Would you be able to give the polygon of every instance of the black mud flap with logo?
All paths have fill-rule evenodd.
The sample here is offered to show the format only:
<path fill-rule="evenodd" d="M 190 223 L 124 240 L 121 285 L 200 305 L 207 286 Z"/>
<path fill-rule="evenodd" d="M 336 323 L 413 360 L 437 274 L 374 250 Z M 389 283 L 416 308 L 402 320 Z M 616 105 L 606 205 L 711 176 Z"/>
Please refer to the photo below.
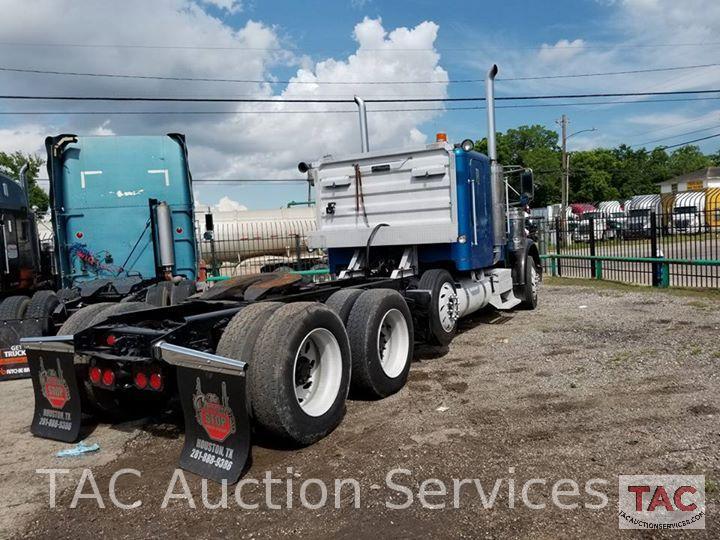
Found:
<path fill-rule="evenodd" d="M 35 410 L 30 432 L 37 436 L 67 442 L 75 442 L 79 437 L 81 425 L 81 409 L 80 396 L 74 366 L 74 348 L 71 336 L 23 338 L 20 343 L 25 349 L 35 396 Z"/>
<path fill-rule="evenodd" d="M 162 342 L 156 345 L 163 360 L 177 367 L 178 390 L 185 418 L 185 441 L 180 460 L 180 467 L 186 470 L 218 482 L 236 483 L 239 479 L 250 456 L 250 429 L 246 398 L 246 363 L 239 361 Z"/>

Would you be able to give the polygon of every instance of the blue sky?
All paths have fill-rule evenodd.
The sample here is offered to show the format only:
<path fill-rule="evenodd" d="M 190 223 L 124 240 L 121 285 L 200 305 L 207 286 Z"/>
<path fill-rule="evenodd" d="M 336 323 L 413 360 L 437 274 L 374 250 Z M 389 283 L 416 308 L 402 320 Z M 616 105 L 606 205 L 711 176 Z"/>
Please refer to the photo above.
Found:
<path fill-rule="evenodd" d="M 660 68 L 716 63 L 720 52 L 720 3 L 715 0 L 634 0 L 524 1 L 452 3 L 422 0 L 384 2 L 377 0 L 278 2 L 254 0 L 161 0 L 151 3 L 127 0 L 120 9 L 110 0 L 81 5 L 70 0 L 39 2 L 29 8 L 22 0 L 8 0 L 7 16 L 0 24 L 4 45 L 0 46 L 0 66 L 108 73 L 263 80 L 294 80 L 296 84 L 232 84 L 127 80 L 0 73 L 0 84 L 10 92 L 32 94 L 41 89 L 49 94 L 295 97 L 328 97 L 483 96 L 483 83 L 455 84 L 447 80 L 482 79 L 491 62 L 500 64 L 497 95 L 676 90 L 720 88 L 720 67 L 615 76 L 505 81 L 501 77 L 534 77 Z M 273 114 L 247 114 L 250 105 L 229 107 L 238 114 L 207 116 L 78 116 L 69 111 L 148 110 L 139 105 L 16 103 L 0 103 L 2 112 L 48 110 L 64 113 L 50 116 L 4 116 L 0 118 L 0 150 L 40 151 L 44 135 L 67 131 L 88 135 L 127 135 L 180 131 L 187 134 L 194 177 L 226 179 L 294 178 L 296 162 L 357 149 L 357 117 L 349 113 L 317 114 L 322 107 L 348 110 L 347 106 L 262 105 Z M 676 143 L 719 132 L 720 110 L 717 100 L 655 103 L 640 98 L 625 104 L 497 109 L 498 130 L 536 122 L 556 129 L 555 121 L 563 112 L 570 117 L 570 132 L 595 127 L 596 131 L 571 138 L 571 149 L 651 142 L 647 146 Z M 378 148 L 422 143 L 433 139 L 436 131 L 447 131 L 452 141 L 486 136 L 484 110 L 370 113 L 371 147 Z M 250 208 L 274 207 L 306 197 L 302 184 L 197 184 L 196 195 L 203 203 L 214 205 L 223 197 Z M 222 109 L 213 105 L 160 105 L 151 107 L 155 112 Z M 367 80 L 412 81 L 410 85 L 361 85 Z M 706 153 L 718 150 L 718 138 L 699 144 Z M 43 47 L 39 45 L 76 43 L 81 39 L 85 47 Z"/>

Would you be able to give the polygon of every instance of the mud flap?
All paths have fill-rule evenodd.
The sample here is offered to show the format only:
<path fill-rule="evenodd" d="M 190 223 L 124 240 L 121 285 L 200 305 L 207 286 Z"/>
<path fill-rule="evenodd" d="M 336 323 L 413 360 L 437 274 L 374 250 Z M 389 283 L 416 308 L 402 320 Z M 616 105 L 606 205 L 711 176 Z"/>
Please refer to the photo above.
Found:
<path fill-rule="evenodd" d="M 52 337 L 43 337 L 21 338 L 21 344 L 25 349 L 35 396 L 35 407 L 31 430 L 32 435 L 66 442 L 76 442 L 79 436 L 81 425 L 81 408 L 80 397 L 74 364 L 74 348 L 72 336 L 56 336 Z"/>
<path fill-rule="evenodd" d="M 185 423 L 185 440 L 180 459 L 180 467 L 186 470 L 218 482 L 226 481 L 231 484 L 239 480 L 250 455 L 250 429 L 246 398 L 246 375 L 247 363 L 162 342 L 156 345 L 161 359 L 177 367 L 178 390 L 183 410 Z"/>

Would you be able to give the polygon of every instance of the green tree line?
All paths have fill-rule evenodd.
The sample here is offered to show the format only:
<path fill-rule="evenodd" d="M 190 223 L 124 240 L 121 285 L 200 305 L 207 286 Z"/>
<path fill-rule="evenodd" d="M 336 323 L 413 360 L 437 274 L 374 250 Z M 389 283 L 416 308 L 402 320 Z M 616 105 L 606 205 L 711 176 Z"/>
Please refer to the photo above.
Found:
<path fill-rule="evenodd" d="M 29 186 L 29 199 L 31 207 L 37 207 L 39 212 L 43 213 L 48 210 L 49 202 L 48 196 L 37 184 L 37 179 L 40 168 L 45 162 L 38 155 L 24 154 L 19 151 L 12 153 L 0 152 L 0 171 L 14 179 L 19 179 L 20 171 L 23 165 L 27 162 L 28 166 L 26 174 Z"/>
<path fill-rule="evenodd" d="M 617 147 L 570 152 L 570 202 L 595 202 L 609 200 L 625 200 L 635 195 L 656 193 L 660 190 L 656 183 L 709 166 L 720 166 L 720 150 L 712 155 L 704 155 L 697 146 L 684 146 L 669 152 L 662 147 L 652 149 L 640 148 L 635 149 L 623 143 Z M 505 165 L 518 165 L 533 169 L 536 187 L 533 206 L 538 207 L 560 202 L 562 169 L 558 133 L 541 125 L 530 125 L 511 129 L 497 135 L 498 160 Z M 487 153 L 487 139 L 476 141 L 476 150 Z"/>

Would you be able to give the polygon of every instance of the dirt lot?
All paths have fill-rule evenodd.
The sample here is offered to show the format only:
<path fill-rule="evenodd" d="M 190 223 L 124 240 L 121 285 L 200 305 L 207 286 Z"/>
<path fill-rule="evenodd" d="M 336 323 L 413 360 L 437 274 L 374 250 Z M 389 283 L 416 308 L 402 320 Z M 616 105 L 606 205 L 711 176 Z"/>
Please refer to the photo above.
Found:
<path fill-rule="evenodd" d="M 408 385 L 401 393 L 380 402 L 349 402 L 347 416 L 339 429 L 318 444 L 302 450 L 256 447 L 246 479 L 262 479 L 268 471 L 283 483 L 273 486 L 273 501 L 284 509 L 270 510 L 263 485 L 245 484 L 241 493 L 244 504 L 259 503 L 258 510 L 240 509 L 229 487 L 228 509 L 204 509 L 200 478 L 185 475 L 197 509 L 185 499 L 171 501 L 166 509 L 161 508 L 182 444 L 181 429 L 171 422 L 99 426 L 87 440 L 101 443 L 101 452 L 73 459 L 53 457 L 60 444 L 33 439 L 27 431 L 32 400 L 29 381 L 2 383 L 3 453 L 0 476 L 2 536 L 91 538 L 104 534 L 124 538 L 221 537 L 263 538 L 306 535 L 318 538 L 435 537 L 618 537 L 617 486 L 619 474 L 705 474 L 708 498 L 706 531 L 685 531 L 687 537 L 716 537 L 720 471 L 720 397 L 718 390 L 720 359 L 720 296 L 647 290 L 556 280 L 543 286 L 538 311 L 513 313 L 507 318 L 488 313 L 466 322 L 448 351 L 420 350 Z M 76 479 L 82 467 L 91 467 L 107 508 L 98 509 L 96 500 L 81 500 L 77 509 L 70 508 L 75 486 L 68 478 L 55 510 L 48 509 L 48 478 L 33 473 L 34 467 L 72 468 Z M 301 507 L 299 492 L 304 479 L 321 479 L 328 488 L 328 506 L 314 510 Z M 551 486 L 563 477 L 577 481 L 581 495 L 562 500 L 579 503 L 579 508 L 560 510 L 551 501 Z M 107 492 L 110 476 L 122 467 L 140 469 L 142 477 L 122 476 L 115 487 L 119 499 L 128 503 L 139 499 L 143 505 L 131 510 L 114 509 Z M 446 503 L 444 509 L 425 509 L 418 499 L 419 484 L 430 477 L 443 480 L 448 494 L 426 498 L 430 504 Z M 485 509 L 472 483 L 455 490 L 453 479 L 478 479 L 487 494 L 502 480 L 494 508 Z M 415 502 L 405 510 L 389 509 L 386 502 L 401 504 L 408 497 L 385 482 L 389 470 L 405 468 L 392 481 L 411 490 Z M 585 483 L 596 477 L 609 483 L 594 486 L 610 499 L 603 509 L 584 508 L 601 500 L 584 492 Z M 351 487 L 340 491 L 340 509 L 335 509 L 335 479 L 355 478 L 360 486 L 359 510 Z M 532 477 L 547 480 L 532 487 L 530 498 L 534 504 L 546 503 L 546 509 L 532 511 L 521 502 L 521 486 Z M 221 492 L 219 485 L 209 484 L 208 501 L 217 502 Z M 306 494 L 312 504 L 321 496 L 317 483 Z"/>

